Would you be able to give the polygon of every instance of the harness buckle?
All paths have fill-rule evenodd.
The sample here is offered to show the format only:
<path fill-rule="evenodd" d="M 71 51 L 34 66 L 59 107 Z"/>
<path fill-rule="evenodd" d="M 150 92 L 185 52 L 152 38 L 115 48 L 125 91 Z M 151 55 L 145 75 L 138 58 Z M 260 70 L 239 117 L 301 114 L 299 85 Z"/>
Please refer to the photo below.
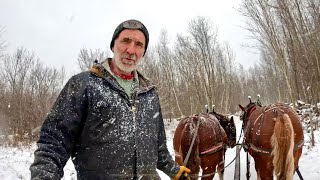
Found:
<path fill-rule="evenodd" d="M 256 133 L 256 135 L 260 136 L 258 135 L 260 135 L 260 131 L 259 129 Z"/>

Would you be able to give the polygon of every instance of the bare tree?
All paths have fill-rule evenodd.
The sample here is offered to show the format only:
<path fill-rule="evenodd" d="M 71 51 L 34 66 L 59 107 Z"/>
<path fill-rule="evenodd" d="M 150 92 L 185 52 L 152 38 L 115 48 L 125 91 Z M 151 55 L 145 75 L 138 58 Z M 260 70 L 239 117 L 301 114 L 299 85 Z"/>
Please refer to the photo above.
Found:
<path fill-rule="evenodd" d="M 231 105 L 229 92 L 233 91 L 230 83 L 238 81 L 233 79 L 237 77 L 232 73 L 232 66 L 233 56 L 231 50 L 220 45 L 217 40 L 216 30 L 208 18 L 198 17 L 189 22 L 189 35 L 186 36 L 178 35 L 173 47 L 174 50 L 170 50 L 170 48 L 166 32 L 162 32 L 160 38 L 158 45 L 154 48 L 149 48 L 149 54 L 152 54 L 153 60 L 145 59 L 144 63 L 149 65 L 143 70 L 148 73 L 153 74 L 154 80 L 158 85 L 162 104 L 163 104 L 166 117 L 179 117 L 204 111 L 204 105 L 216 104 L 219 110 L 226 111 Z M 150 57 L 147 53 L 148 59 Z"/>
<path fill-rule="evenodd" d="M 268 59 L 263 62 L 262 66 L 267 67 L 271 70 L 268 74 L 275 84 L 267 84 L 270 86 L 283 87 L 277 90 L 277 98 L 269 98 L 272 99 L 277 99 L 282 101 L 295 102 L 297 99 L 306 100 L 307 96 L 305 92 L 307 87 L 312 87 L 316 101 L 319 102 L 320 71 L 319 56 L 319 32 L 319 12 L 320 2 L 317 0 L 310 0 L 306 1 L 296 0 L 292 1 L 286 0 L 278 0 L 274 1 L 268 0 L 248 0 L 242 2 L 242 7 L 240 11 L 247 19 L 248 29 L 256 40 L 260 43 L 260 48 L 264 55 L 267 55 Z"/>
<path fill-rule="evenodd" d="M 9 133 L 15 135 L 14 141 L 17 142 L 23 137 L 24 128 L 23 119 L 25 117 L 24 104 L 24 97 L 23 93 L 26 87 L 27 78 L 29 71 L 30 73 L 30 68 L 34 61 L 34 55 L 29 53 L 23 48 L 19 48 L 12 56 L 7 55 L 3 61 L 1 75 L 7 84 L 8 105 L 6 106 L 8 107 L 5 112 L 7 114 L 9 127 L 10 127 Z"/>
<path fill-rule="evenodd" d="M 4 56 L 3 60 L 0 66 L 0 76 L 3 81 L 0 81 L 1 85 L 1 91 L 0 96 L 3 97 L 0 109 L 3 118 L 5 116 L 3 123 L 8 127 L 3 130 L 5 134 L 12 137 L 10 142 L 17 146 L 20 143 L 29 143 L 36 139 L 37 131 L 52 104 L 63 85 L 64 81 L 64 69 L 58 70 L 44 66 L 34 54 L 28 52 L 25 48 L 20 48 L 13 54 Z"/>
<path fill-rule="evenodd" d="M 215 90 L 216 90 L 214 82 L 216 77 L 215 67 L 217 62 L 216 61 L 216 57 L 219 56 L 217 52 L 215 52 L 218 45 L 217 38 L 217 31 L 212 24 L 208 18 L 202 17 L 198 17 L 190 21 L 189 26 L 189 31 L 192 37 L 197 48 L 199 49 L 200 55 L 199 61 L 200 65 L 200 70 L 203 81 L 203 88 L 205 89 L 204 93 L 206 94 L 206 102 L 209 106 L 215 102 Z"/>
<path fill-rule="evenodd" d="M 175 67 L 176 62 L 174 61 L 172 53 L 170 50 L 168 45 L 169 43 L 166 31 L 162 31 L 160 37 L 159 45 L 157 47 L 157 52 L 156 50 L 159 60 L 160 58 L 159 64 L 161 69 L 163 73 L 163 77 L 165 80 L 170 104 L 171 108 L 172 106 L 176 106 L 179 114 L 181 116 L 183 116 L 183 113 L 181 109 L 181 105 L 179 100 L 178 97 L 178 93 L 180 94 L 178 90 L 176 85 L 177 83 Z M 171 115 L 175 116 L 173 109 L 171 109 Z"/>
<path fill-rule="evenodd" d="M 78 64 L 81 71 L 85 71 L 89 69 L 97 59 L 98 62 L 100 62 L 106 59 L 108 55 L 108 54 L 103 51 L 99 49 L 94 50 L 82 48 L 81 50 L 80 48 L 80 52 L 78 56 Z"/>
<path fill-rule="evenodd" d="M 7 46 L 7 44 L 5 40 L 4 40 L 2 36 L 4 32 L 4 27 L 1 27 L 0 25 L 0 58 L 2 58 L 4 54 L 3 53 L 5 50 Z"/>
<path fill-rule="evenodd" d="M 25 108 L 26 113 L 27 112 L 28 116 L 24 119 L 27 124 L 25 124 L 25 129 L 27 130 L 30 140 L 33 140 L 37 138 L 36 133 L 43 121 L 47 113 L 50 109 L 62 87 L 64 83 L 65 75 L 64 68 L 58 69 L 45 66 L 38 58 L 31 69 L 30 75 L 28 78 L 28 85 L 26 90 L 24 94 L 27 98 L 26 102 L 30 105 Z"/>

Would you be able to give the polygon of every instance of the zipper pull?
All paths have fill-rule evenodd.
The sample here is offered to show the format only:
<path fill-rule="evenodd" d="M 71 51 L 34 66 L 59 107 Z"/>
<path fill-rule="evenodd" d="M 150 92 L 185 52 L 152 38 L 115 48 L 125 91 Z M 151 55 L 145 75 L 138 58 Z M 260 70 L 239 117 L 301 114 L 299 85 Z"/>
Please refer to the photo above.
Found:
<path fill-rule="evenodd" d="M 132 104 L 131 111 L 135 113 L 136 111 L 136 107 L 133 105 Z"/>
<path fill-rule="evenodd" d="M 133 99 L 131 99 L 129 100 L 131 107 L 131 112 L 136 112 L 136 109 L 135 104 Z"/>

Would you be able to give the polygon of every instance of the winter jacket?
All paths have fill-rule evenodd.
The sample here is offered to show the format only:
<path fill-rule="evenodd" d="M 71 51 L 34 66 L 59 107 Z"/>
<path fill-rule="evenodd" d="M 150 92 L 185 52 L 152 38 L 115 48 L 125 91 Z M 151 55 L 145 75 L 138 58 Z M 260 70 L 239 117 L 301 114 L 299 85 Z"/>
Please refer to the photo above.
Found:
<path fill-rule="evenodd" d="M 160 179 L 155 168 L 161 170 L 169 176 L 174 177 L 179 170 L 179 166 L 174 161 L 168 151 L 166 144 L 166 138 L 159 100 L 155 87 L 145 78 L 141 74 L 136 72 L 136 79 L 134 84 L 137 84 L 131 99 L 128 96 L 116 81 L 114 77 L 100 64 L 96 64 L 90 71 L 81 73 L 72 77 L 67 83 L 61 92 L 54 105 L 44 122 L 42 126 L 34 161 L 30 168 L 31 174 L 31 179 L 61 179 L 63 176 L 63 168 L 70 156 L 75 166 L 79 180 L 84 179 Z"/>

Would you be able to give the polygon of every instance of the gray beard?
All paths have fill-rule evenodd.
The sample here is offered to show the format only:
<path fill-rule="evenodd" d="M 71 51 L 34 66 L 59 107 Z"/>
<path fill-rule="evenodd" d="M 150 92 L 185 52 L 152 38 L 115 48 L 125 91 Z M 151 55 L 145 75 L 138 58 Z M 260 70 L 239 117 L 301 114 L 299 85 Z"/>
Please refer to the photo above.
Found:
<path fill-rule="evenodd" d="M 115 58 L 115 65 L 122 71 L 128 73 L 130 73 L 136 70 L 143 57 L 139 59 L 136 60 L 134 65 L 132 65 L 129 67 L 123 64 L 121 60 L 120 54 L 116 55 L 115 54 L 114 60 Z"/>

